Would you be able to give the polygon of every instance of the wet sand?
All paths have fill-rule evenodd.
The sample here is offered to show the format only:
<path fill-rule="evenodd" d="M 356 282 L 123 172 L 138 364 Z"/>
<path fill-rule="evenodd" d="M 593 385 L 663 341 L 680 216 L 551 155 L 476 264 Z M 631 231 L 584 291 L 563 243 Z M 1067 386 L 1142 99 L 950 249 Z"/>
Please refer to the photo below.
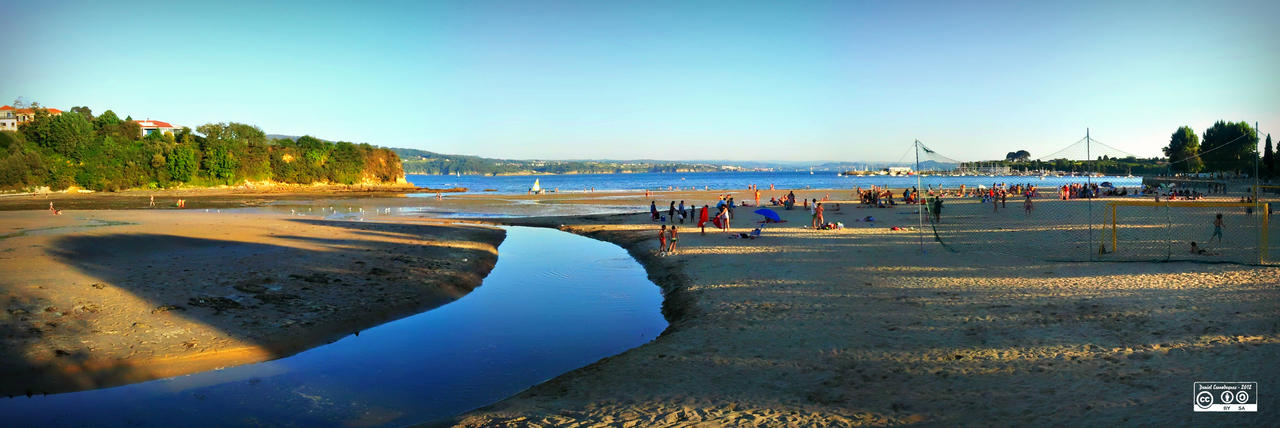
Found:
<path fill-rule="evenodd" d="M 102 387 L 272 359 L 291 354 L 379 324 L 452 301 L 479 285 L 496 260 L 496 248 L 505 234 L 498 228 L 440 222 L 404 224 L 324 220 L 314 217 L 191 210 L 67 211 L 59 217 L 44 211 L 0 211 L 0 371 L 0 395 L 50 393 Z"/>
<path fill-rule="evenodd" d="M 1022 211 L 971 217 L 990 237 L 1013 236 L 1023 245 L 1011 251 L 942 251 L 935 244 L 922 256 L 915 231 L 890 231 L 890 226 L 912 227 L 916 216 L 847 207 L 826 217 L 850 227 L 839 231 L 809 231 L 807 211 L 781 211 L 788 223 L 769 226 L 759 240 L 730 239 L 726 233 L 682 228 L 679 256 L 656 257 L 657 227 L 646 214 L 501 220 L 507 223 L 554 227 L 622 245 L 642 262 L 667 295 L 664 311 L 672 326 L 654 342 L 546 382 L 519 395 L 438 425 L 481 426 L 856 426 L 924 423 L 936 425 L 1127 424 L 1181 424 L 1193 418 L 1191 383 L 1208 379 L 1280 383 L 1280 268 L 1229 264 L 1177 263 L 1049 263 L 1026 249 L 1059 247 L 1056 236 L 1008 219 Z M 1045 202 L 1037 209 L 1041 225 L 1082 204 Z M 1233 415 L 1231 420 L 1254 424 L 1276 423 L 1275 412 Z M 873 226 L 852 221 L 867 214 L 885 218 Z M 1262 395 L 1261 408 L 1280 406 L 1275 396 Z"/>

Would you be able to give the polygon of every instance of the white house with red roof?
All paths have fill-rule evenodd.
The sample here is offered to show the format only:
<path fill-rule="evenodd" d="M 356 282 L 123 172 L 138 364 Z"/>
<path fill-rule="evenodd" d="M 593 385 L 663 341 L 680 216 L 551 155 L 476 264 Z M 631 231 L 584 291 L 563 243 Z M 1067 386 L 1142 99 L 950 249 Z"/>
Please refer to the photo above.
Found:
<path fill-rule="evenodd" d="M 35 110 L 30 108 L 16 108 L 12 106 L 7 105 L 0 107 L 0 131 L 16 131 L 19 125 L 33 120 L 35 115 Z M 59 115 L 63 113 L 60 109 L 48 108 L 45 110 L 51 115 Z"/>
<path fill-rule="evenodd" d="M 180 127 L 176 127 L 166 122 L 148 119 L 146 120 L 137 120 L 134 122 L 138 123 L 141 129 L 141 136 L 144 137 L 153 133 L 161 133 L 168 132 L 176 134 L 182 129 Z"/>

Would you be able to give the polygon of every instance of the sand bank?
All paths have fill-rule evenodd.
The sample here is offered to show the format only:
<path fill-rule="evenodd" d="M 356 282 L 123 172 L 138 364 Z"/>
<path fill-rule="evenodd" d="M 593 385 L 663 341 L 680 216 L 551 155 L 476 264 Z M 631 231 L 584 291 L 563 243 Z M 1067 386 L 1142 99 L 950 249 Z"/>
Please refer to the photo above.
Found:
<path fill-rule="evenodd" d="M 0 394 L 48 393 L 101 387 L 277 358 L 395 319 L 452 301 L 476 287 L 496 262 L 496 248 L 505 235 L 501 229 L 441 222 L 398 224 L 322 220 L 284 215 L 219 213 L 190 210 L 72 211 L 54 217 L 46 211 L 0 211 L 0 367 Z"/>
<path fill-rule="evenodd" d="M 1223 264 L 1173 263 L 1056 263 L 1010 253 L 970 251 L 951 253 L 932 246 L 926 257 L 920 253 L 917 233 L 888 230 L 893 225 L 909 227 L 918 219 L 886 210 L 847 208 L 826 217 L 850 226 L 837 232 L 802 229 L 810 221 L 807 211 L 781 211 L 789 223 L 769 226 L 760 240 L 729 239 L 727 233 L 682 228 L 679 256 L 655 257 L 657 227 L 646 214 L 519 219 L 503 222 L 554 227 L 620 244 L 638 258 L 669 296 L 665 311 L 672 326 L 654 342 L 551 380 L 514 397 L 445 422 L 462 426 L 852 426 L 926 423 L 938 425 L 1145 424 L 1183 423 L 1192 418 L 1192 382 L 1199 380 L 1247 380 L 1280 385 L 1280 268 Z M 1054 237 L 1001 216 L 1024 216 L 1008 211 L 968 217 L 1029 246 L 1055 247 Z M 1247 423 L 1276 422 L 1275 412 L 1231 416 Z M 1050 216 L 1085 206 L 1076 203 L 1032 215 Z M 852 221 L 870 213 L 886 219 L 873 226 Z M 1263 396 L 1262 406 L 1280 407 L 1280 399 Z"/>

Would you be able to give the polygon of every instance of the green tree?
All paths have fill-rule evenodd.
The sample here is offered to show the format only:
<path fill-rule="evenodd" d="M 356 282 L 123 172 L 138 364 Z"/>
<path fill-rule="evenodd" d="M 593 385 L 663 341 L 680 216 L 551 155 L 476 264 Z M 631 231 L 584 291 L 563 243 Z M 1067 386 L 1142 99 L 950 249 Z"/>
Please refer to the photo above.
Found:
<path fill-rule="evenodd" d="M 101 131 L 105 128 L 117 126 L 122 122 L 114 112 L 110 110 L 106 110 L 99 116 L 93 119 L 94 124 L 97 129 Z"/>
<path fill-rule="evenodd" d="M 1267 134 L 1265 144 L 1262 161 L 1262 170 L 1271 176 L 1280 173 L 1275 166 L 1275 155 L 1270 134 Z"/>
<path fill-rule="evenodd" d="M 1197 134 L 1188 126 L 1182 126 L 1172 134 L 1169 146 L 1165 147 L 1163 150 L 1170 163 L 1170 168 L 1176 172 L 1196 173 L 1204 169 L 1204 164 L 1199 155 L 1200 151 L 1200 143 Z"/>
<path fill-rule="evenodd" d="M 167 158 L 167 168 L 171 179 L 180 182 L 189 182 L 195 174 L 197 169 L 197 158 L 195 150 L 190 144 L 178 144 Z"/>
<path fill-rule="evenodd" d="M 1258 139 L 1256 131 L 1247 122 L 1226 122 L 1220 120 L 1204 132 L 1201 154 L 1207 170 L 1214 171 L 1253 172 L 1258 155 Z"/>
<path fill-rule="evenodd" d="M 236 173 L 239 166 L 239 161 L 228 143 L 222 142 L 217 142 L 209 146 L 205 154 L 205 170 L 209 172 L 210 178 L 226 184 L 230 184 L 236 181 Z"/>
<path fill-rule="evenodd" d="M 90 144 L 94 137 L 94 129 L 92 123 L 80 114 L 62 114 L 51 118 L 48 139 L 44 141 L 45 146 L 51 149 L 56 153 L 70 157 L 78 157 L 82 148 Z"/>
<path fill-rule="evenodd" d="M 19 126 L 19 130 L 23 133 L 26 140 L 42 147 L 49 147 L 51 139 L 53 122 L 53 117 L 48 114 L 47 110 L 33 106 L 33 119 Z"/>
<path fill-rule="evenodd" d="M 87 120 L 91 122 L 95 119 L 90 108 L 86 106 L 77 106 L 71 108 L 70 112 L 78 114 L 82 116 Z"/>

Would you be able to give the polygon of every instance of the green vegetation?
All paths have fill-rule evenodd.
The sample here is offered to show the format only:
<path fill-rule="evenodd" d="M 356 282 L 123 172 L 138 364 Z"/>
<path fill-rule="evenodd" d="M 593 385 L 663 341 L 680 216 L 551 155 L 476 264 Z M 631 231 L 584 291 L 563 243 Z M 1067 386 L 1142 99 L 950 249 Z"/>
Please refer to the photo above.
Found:
<path fill-rule="evenodd" d="M 961 166 L 975 167 L 980 166 L 1007 166 L 1016 171 L 1053 171 L 1071 173 L 1099 172 L 1108 175 L 1125 175 L 1129 174 L 1140 175 L 1153 175 L 1166 173 L 1168 169 L 1167 162 L 1160 158 L 1139 158 L 1132 156 L 1120 158 L 1114 158 L 1107 156 L 1102 156 L 1094 160 L 1088 161 L 1064 159 L 1042 160 L 1014 161 L 1009 160 L 974 163 L 965 163 Z"/>
<path fill-rule="evenodd" d="M 393 149 L 404 161 L 404 169 L 406 173 L 417 174 L 472 174 L 493 175 L 516 174 L 576 174 L 599 173 L 683 172 L 719 171 L 718 167 L 711 165 L 669 162 L 649 161 L 620 162 L 616 161 L 551 161 L 529 160 L 508 160 L 459 155 L 447 155 L 412 149 Z"/>
<path fill-rule="evenodd" d="M 1194 173 L 1200 172 L 1204 167 L 1204 163 L 1199 156 L 1200 144 L 1198 136 L 1189 126 L 1182 126 L 1172 134 L 1169 146 L 1163 149 L 1166 156 L 1174 162 L 1169 166 L 1173 172 Z"/>
<path fill-rule="evenodd" d="M 1171 171 L 1178 173 L 1217 172 L 1231 172 L 1252 175 L 1256 166 L 1263 175 L 1274 172 L 1274 168 L 1269 168 L 1266 154 L 1271 151 L 1269 142 L 1261 160 L 1257 146 L 1259 141 L 1257 131 L 1246 122 L 1227 122 L 1219 120 L 1203 133 L 1203 138 L 1198 141 L 1194 132 L 1190 127 L 1184 126 L 1178 129 L 1171 138 L 1170 145 L 1164 148 L 1166 155 L 1170 157 Z"/>
<path fill-rule="evenodd" d="M 129 188 L 157 188 L 184 185 L 206 186 L 270 180 L 276 182 L 306 184 L 321 182 L 345 184 L 394 182 L 403 175 L 399 158 L 392 150 L 347 142 L 329 142 L 309 137 L 270 140 L 255 126 L 238 123 L 213 123 L 200 126 L 194 131 L 185 127 L 177 133 L 152 133 L 142 138 L 140 125 L 132 120 L 122 120 L 110 109 L 95 118 L 87 107 L 73 107 L 68 113 L 52 116 L 42 109 L 36 109 L 34 119 L 19 126 L 18 132 L 0 132 L 0 189 L 29 189 L 45 186 L 58 190 L 74 186 L 101 191 L 116 191 Z"/>

